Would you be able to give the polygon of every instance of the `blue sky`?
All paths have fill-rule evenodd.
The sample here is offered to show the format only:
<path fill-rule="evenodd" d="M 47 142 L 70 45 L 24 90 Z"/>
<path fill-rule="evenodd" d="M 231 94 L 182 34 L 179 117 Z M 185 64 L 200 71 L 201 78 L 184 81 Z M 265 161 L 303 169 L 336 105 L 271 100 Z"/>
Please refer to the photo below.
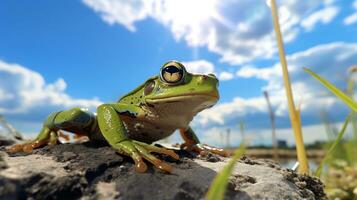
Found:
<path fill-rule="evenodd" d="M 29 135 L 34 135 L 48 113 L 60 109 L 65 109 L 75 106 L 94 108 L 101 102 L 114 102 L 122 95 L 133 89 L 151 76 L 157 74 L 161 65 L 169 60 L 178 60 L 185 63 L 189 71 L 202 73 L 215 72 L 220 79 L 221 100 L 217 106 L 198 115 L 193 124 L 205 142 L 218 144 L 219 133 L 232 128 L 233 139 L 237 142 L 241 140 L 237 125 L 241 120 L 245 123 L 248 132 L 257 143 L 269 143 L 269 122 L 266 104 L 261 92 L 266 89 L 271 95 L 273 105 L 278 117 L 279 137 L 292 142 L 292 138 L 278 60 L 274 34 L 272 27 L 269 8 L 263 0 L 233 0 L 229 1 L 203 0 L 190 1 L 186 0 L 137 0 L 133 1 L 115 0 L 51 1 L 39 0 L 35 3 L 28 1 L 5 0 L 0 3 L 0 111 L 17 129 Z M 281 22 L 294 87 L 296 103 L 301 103 L 303 125 L 308 142 L 325 137 L 312 132 L 324 132 L 319 113 L 326 110 L 332 121 L 338 125 L 349 111 L 302 71 L 302 67 L 309 67 L 344 89 L 348 68 L 352 65 L 357 65 L 357 1 L 340 1 L 336 0 L 312 1 L 279 1 Z"/>

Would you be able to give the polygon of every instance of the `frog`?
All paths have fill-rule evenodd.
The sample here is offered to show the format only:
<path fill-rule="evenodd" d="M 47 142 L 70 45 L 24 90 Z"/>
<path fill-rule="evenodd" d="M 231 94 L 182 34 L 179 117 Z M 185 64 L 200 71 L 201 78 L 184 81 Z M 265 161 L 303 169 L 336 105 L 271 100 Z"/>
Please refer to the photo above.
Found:
<path fill-rule="evenodd" d="M 202 111 L 215 105 L 219 99 L 219 93 L 218 89 L 219 81 L 214 74 L 199 74 L 189 73 L 181 62 L 177 61 L 169 61 L 160 67 L 160 73 L 156 76 L 151 77 L 142 84 L 132 91 L 121 97 L 117 102 L 111 103 L 104 103 L 98 106 L 96 112 L 91 112 L 86 109 L 77 107 L 52 113 L 46 119 L 41 130 L 36 138 L 28 142 L 11 146 L 8 151 L 31 153 L 34 149 L 41 148 L 45 146 L 52 146 L 60 143 L 59 139 L 64 131 L 86 136 L 93 142 L 105 142 L 111 146 L 114 150 L 120 154 L 131 157 L 134 162 L 136 171 L 142 173 L 147 171 L 148 167 L 146 160 L 160 170 L 168 173 L 172 172 L 172 166 L 166 162 L 156 157 L 157 154 L 163 154 L 176 160 L 180 159 L 179 155 L 172 150 L 161 146 L 153 145 L 153 143 L 169 136 L 178 130 L 184 141 L 179 147 L 184 150 L 199 155 L 206 155 L 210 153 L 216 154 L 222 156 L 228 156 L 228 154 L 224 149 L 218 148 L 201 143 L 197 136 L 191 127 L 190 123 L 196 115 Z"/>

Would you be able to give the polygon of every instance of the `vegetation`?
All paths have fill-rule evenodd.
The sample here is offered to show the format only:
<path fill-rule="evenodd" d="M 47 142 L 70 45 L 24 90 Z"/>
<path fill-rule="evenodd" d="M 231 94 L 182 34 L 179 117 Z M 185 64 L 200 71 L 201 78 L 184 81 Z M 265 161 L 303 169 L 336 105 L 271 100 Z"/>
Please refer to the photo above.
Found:
<path fill-rule="evenodd" d="M 208 192 L 206 196 L 206 200 L 219 200 L 224 198 L 224 196 L 229 179 L 229 176 L 232 174 L 234 167 L 238 160 L 243 154 L 247 146 L 243 143 L 234 153 L 232 158 L 231 159 L 221 172 L 219 172 L 213 181 Z"/>
<path fill-rule="evenodd" d="M 279 20 L 276 3 L 275 0 L 268 0 L 269 4 L 271 8 L 274 26 L 274 28 L 276 35 L 279 52 L 280 61 L 282 66 L 284 84 L 288 102 L 289 113 L 292 126 L 294 132 L 296 147 L 297 155 L 299 164 L 299 173 L 308 173 L 309 171 L 308 162 L 304 145 L 302 131 L 300 115 L 300 109 L 296 107 L 294 102 L 288 70 L 283 41 L 282 36 L 280 29 Z"/>
<path fill-rule="evenodd" d="M 353 99 L 343 92 L 336 87 L 332 84 L 330 83 L 326 80 L 316 74 L 310 70 L 305 68 L 305 71 L 315 78 L 323 85 L 339 98 L 348 106 L 355 112 L 357 112 L 357 104 Z"/>
<path fill-rule="evenodd" d="M 354 94 L 354 83 L 351 75 L 357 71 L 357 67 L 351 67 L 349 71 L 347 95 L 343 92 L 323 78 L 306 68 L 305 71 L 321 83 L 325 87 L 344 102 L 351 110 L 351 114 L 346 119 L 340 131 L 338 131 L 328 124 L 327 116 L 324 116 L 324 121 L 330 139 L 327 143 L 327 153 L 315 173 L 315 175 L 322 178 L 326 186 L 326 191 L 329 199 L 353 200 L 357 200 L 357 121 L 356 117 L 357 107 L 357 102 L 353 100 Z M 268 0 L 268 3 L 271 7 L 275 32 L 277 37 L 277 42 L 279 49 L 279 55 L 282 67 L 284 82 L 287 96 L 290 118 L 295 137 L 297 156 L 300 164 L 299 173 L 309 173 L 308 163 L 301 129 L 301 125 L 300 112 L 299 108 L 295 107 L 284 49 L 283 41 L 280 29 L 279 20 L 275 0 Z M 228 183 L 229 177 L 233 169 L 235 164 L 243 152 L 244 146 L 236 150 L 233 157 L 223 171 L 218 174 L 214 180 L 207 194 L 206 199 L 223 199 L 225 190 Z M 352 123 L 352 134 L 349 138 L 344 137 L 347 127 L 349 123 Z"/>
<path fill-rule="evenodd" d="M 349 78 L 348 85 L 348 93 L 352 96 L 349 96 L 327 81 L 310 70 L 306 69 L 305 70 L 345 103 L 346 105 L 350 107 L 352 111 L 350 115 L 346 120 L 341 130 L 335 139 L 330 141 L 331 146 L 325 157 L 316 172 L 316 176 L 320 176 L 325 165 L 327 165 L 327 171 L 323 175 L 323 180 L 326 185 L 326 190 L 327 194 L 330 199 L 344 199 L 348 200 L 350 199 L 357 200 L 357 143 L 356 116 L 357 101 L 356 103 L 353 99 L 353 81 Z M 342 139 L 347 126 L 347 124 L 351 121 L 352 125 L 352 134 L 350 138 Z M 329 131 L 336 135 L 335 130 L 331 128 Z"/>
<path fill-rule="evenodd" d="M 266 91 L 263 92 L 263 93 L 266 100 L 269 112 L 270 122 L 271 122 L 272 136 L 272 146 L 274 150 L 274 159 L 276 160 L 280 159 L 278 157 L 278 145 L 276 137 L 275 117 L 275 113 L 272 106 L 270 102 L 269 95 L 270 94 Z"/>
<path fill-rule="evenodd" d="M 337 145 L 341 143 L 345 132 L 348 124 L 350 120 L 350 117 L 348 117 L 345 122 L 343 126 L 341 131 L 339 133 L 337 137 L 329 149 L 325 157 L 321 162 L 315 173 L 316 176 L 320 177 L 324 166 L 327 162 L 330 157 L 334 152 L 337 146 Z"/>
<path fill-rule="evenodd" d="M 296 145 L 297 156 L 300 164 L 299 171 L 302 173 L 308 173 L 308 162 L 304 144 L 303 139 L 301 124 L 300 114 L 300 110 L 295 107 L 288 70 L 282 36 L 280 29 L 279 20 L 276 3 L 275 0 L 269 0 L 267 1 L 271 8 L 275 34 L 276 32 L 277 42 L 279 49 L 279 55 L 282 66 L 284 84 L 285 86 L 288 103 L 290 119 L 294 133 Z M 218 200 L 223 199 L 225 190 L 228 183 L 228 180 L 236 162 L 242 154 L 243 151 L 241 146 L 241 148 L 237 149 L 233 157 L 225 168 L 225 169 L 216 176 L 207 194 L 206 199 L 211 200 Z M 242 147 L 245 148 L 245 146 Z"/>

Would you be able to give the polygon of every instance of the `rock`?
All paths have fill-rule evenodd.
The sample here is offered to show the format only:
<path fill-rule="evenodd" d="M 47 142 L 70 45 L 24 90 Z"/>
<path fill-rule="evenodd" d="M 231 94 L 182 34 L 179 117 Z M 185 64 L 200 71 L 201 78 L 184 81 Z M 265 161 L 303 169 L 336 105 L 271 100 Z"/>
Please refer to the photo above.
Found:
<path fill-rule="evenodd" d="M 180 161 L 175 161 L 164 156 L 158 156 L 173 165 L 174 171 L 170 174 L 164 173 L 150 166 L 146 173 L 138 173 L 134 171 L 133 163 L 130 158 L 118 154 L 111 148 L 105 145 L 100 146 L 89 143 L 81 144 L 63 144 L 52 147 L 46 147 L 36 150 L 30 155 L 19 153 L 9 155 L 2 150 L 1 155 L 3 161 L 0 160 L 0 174 L 0 199 L 122 199 L 203 199 L 211 182 L 216 175 L 226 164 L 229 159 L 221 157 L 217 158 L 213 157 L 207 159 L 199 158 L 193 158 L 183 151 L 175 150 L 180 156 Z M 237 163 L 229 182 L 225 199 L 326 199 L 322 184 L 318 179 L 307 176 L 299 175 L 292 171 L 281 167 L 275 163 L 265 160 L 254 160 L 244 157 Z"/>

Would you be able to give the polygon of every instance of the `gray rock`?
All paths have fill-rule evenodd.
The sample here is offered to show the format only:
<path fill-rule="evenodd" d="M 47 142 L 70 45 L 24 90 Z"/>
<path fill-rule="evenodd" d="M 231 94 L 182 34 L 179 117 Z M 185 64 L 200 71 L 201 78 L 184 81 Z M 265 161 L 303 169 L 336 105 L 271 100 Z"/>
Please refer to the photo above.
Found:
<path fill-rule="evenodd" d="M 0 199 L 127 199 L 203 199 L 212 180 L 229 160 L 225 158 L 214 159 L 194 158 L 185 152 L 176 150 L 181 157 L 179 161 L 175 161 L 165 156 L 157 155 L 174 166 L 174 171 L 170 174 L 164 173 L 150 166 L 147 172 L 141 174 L 134 171 L 133 163 L 130 158 L 118 154 L 108 146 L 99 146 L 88 143 L 82 144 L 66 144 L 58 145 L 52 148 L 46 147 L 35 151 L 29 155 L 19 153 L 8 155 L 2 151 L 2 162 L 7 164 L 0 171 Z M 299 175 L 290 170 L 282 168 L 273 162 L 264 160 L 254 160 L 244 157 L 237 164 L 231 177 L 226 194 L 226 199 L 325 199 L 322 183 L 318 179 L 307 176 Z"/>

